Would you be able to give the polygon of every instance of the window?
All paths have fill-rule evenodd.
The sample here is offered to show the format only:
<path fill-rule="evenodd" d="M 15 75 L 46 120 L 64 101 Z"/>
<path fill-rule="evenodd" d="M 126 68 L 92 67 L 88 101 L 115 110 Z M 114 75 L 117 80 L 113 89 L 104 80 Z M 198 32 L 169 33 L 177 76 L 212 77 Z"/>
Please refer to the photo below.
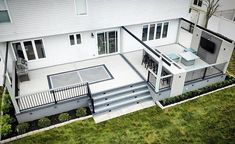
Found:
<path fill-rule="evenodd" d="M 87 1 L 85 0 L 75 0 L 76 14 L 79 15 L 87 15 Z"/>
<path fill-rule="evenodd" d="M 201 7 L 203 2 L 202 0 L 194 0 L 193 4 L 198 6 Z"/>
<path fill-rule="evenodd" d="M 162 38 L 163 38 L 167 37 L 168 29 L 169 22 L 165 22 L 163 28 Z"/>
<path fill-rule="evenodd" d="M 8 10 L 7 5 L 5 0 L 0 0 L 0 23 L 8 22 L 12 22 L 10 20 L 10 18 Z"/>
<path fill-rule="evenodd" d="M 22 58 L 29 61 L 32 60 L 44 58 L 46 57 L 45 54 L 43 43 L 42 39 L 38 39 L 36 40 L 29 40 L 21 42 L 12 43 L 12 46 L 14 51 L 17 58 Z"/>
<path fill-rule="evenodd" d="M 156 39 L 160 39 L 161 35 L 162 25 L 162 23 L 158 23 L 160 24 L 157 24 L 156 35 Z"/>
<path fill-rule="evenodd" d="M 147 41 L 148 29 L 148 25 L 144 25 L 143 28 L 142 37 L 142 41 Z"/>
<path fill-rule="evenodd" d="M 32 42 L 30 41 L 25 41 L 27 42 L 23 42 L 27 56 L 28 60 L 34 60 L 36 58 L 35 55 L 33 48 Z"/>
<path fill-rule="evenodd" d="M 75 45 L 74 35 L 71 35 L 69 36 L 70 40 L 70 45 Z"/>
<path fill-rule="evenodd" d="M 76 34 L 76 36 L 77 44 L 81 44 L 81 35 L 80 34 Z"/>
<path fill-rule="evenodd" d="M 45 58 L 45 54 L 42 40 L 41 39 L 39 40 L 35 40 L 35 42 L 34 40 L 36 49 L 38 56 L 38 58 Z"/>
<path fill-rule="evenodd" d="M 167 37 L 168 32 L 169 22 L 163 22 L 165 23 L 161 23 L 153 24 L 145 25 L 143 26 L 142 35 L 142 41 L 153 40 L 155 39 L 153 38 L 158 39 Z"/>
<path fill-rule="evenodd" d="M 69 35 L 70 44 L 71 46 L 81 44 L 81 34 L 72 34 L 74 35 Z M 76 40 L 76 41 L 75 42 L 75 40 Z"/>
<path fill-rule="evenodd" d="M 153 40 L 154 38 L 155 28 L 155 24 L 151 24 L 150 26 L 149 39 L 149 40 Z"/>
<path fill-rule="evenodd" d="M 12 44 L 14 50 L 17 57 L 25 59 L 24 55 L 21 45 L 21 43 L 19 42 L 15 43 Z"/>

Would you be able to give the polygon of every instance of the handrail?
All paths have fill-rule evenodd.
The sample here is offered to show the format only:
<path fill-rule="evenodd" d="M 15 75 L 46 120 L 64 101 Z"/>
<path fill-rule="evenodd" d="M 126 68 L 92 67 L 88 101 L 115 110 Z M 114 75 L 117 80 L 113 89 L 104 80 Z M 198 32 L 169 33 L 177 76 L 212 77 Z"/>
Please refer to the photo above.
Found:
<path fill-rule="evenodd" d="M 88 87 L 89 87 L 89 84 L 86 82 L 82 82 L 84 83 L 75 84 L 67 86 L 51 89 L 49 89 L 49 90 L 36 93 L 30 95 L 20 96 L 16 97 L 18 105 L 20 110 L 25 110 L 34 108 L 50 104 L 55 104 L 58 102 L 67 100 L 81 96 L 85 96 L 86 95 L 90 96 L 91 94 L 91 93 Z"/>
<path fill-rule="evenodd" d="M 79 83 L 68 85 L 55 88 L 50 88 L 52 89 L 37 92 L 26 95 L 19 96 L 15 97 L 18 99 L 19 98 L 25 97 L 36 94 L 50 91 L 50 92 L 54 91 L 58 91 L 56 92 L 61 91 L 59 89 L 67 88 L 80 85 L 82 84 L 86 84 L 88 82 L 81 82 L 83 83 Z"/>

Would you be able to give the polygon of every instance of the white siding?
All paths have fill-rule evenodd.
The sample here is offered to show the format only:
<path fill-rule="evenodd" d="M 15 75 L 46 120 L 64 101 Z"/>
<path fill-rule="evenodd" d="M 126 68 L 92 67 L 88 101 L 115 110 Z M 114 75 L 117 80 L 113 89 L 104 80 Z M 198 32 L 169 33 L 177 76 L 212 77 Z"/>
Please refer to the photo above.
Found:
<path fill-rule="evenodd" d="M 186 0 L 127 0 L 87 0 L 88 8 L 88 16 L 82 16 L 76 15 L 74 0 L 7 0 L 10 13 L 12 19 L 12 23 L 8 24 L 1 24 L 0 27 L 1 34 L 0 35 L 0 41 L 14 40 L 21 39 L 25 39 L 33 37 L 37 37 L 67 33 L 81 31 L 85 31 L 97 29 L 101 29 L 120 26 L 125 25 L 129 25 L 148 22 L 154 21 L 158 21 L 177 18 L 187 16 L 188 11 L 190 3 L 190 1 Z"/>
<path fill-rule="evenodd" d="M 153 47 L 157 46 L 170 44 L 175 43 L 176 43 L 176 41 L 178 30 L 179 21 L 178 19 L 176 20 L 171 20 L 166 22 L 169 22 L 168 33 L 166 38 L 155 39 L 150 41 L 147 41 L 145 42 L 148 46 Z M 131 36 L 126 32 L 123 30 L 121 30 L 121 46 L 122 52 L 126 52 L 138 50 L 143 49 L 143 46 L 138 42 Z M 142 25 L 137 25 L 127 26 L 126 28 L 141 40 L 142 38 L 142 33 L 143 25 L 146 25 L 144 24 L 140 24 Z M 146 23 L 149 24 L 156 24 L 162 22 L 160 21 L 161 22 L 156 22 Z"/>

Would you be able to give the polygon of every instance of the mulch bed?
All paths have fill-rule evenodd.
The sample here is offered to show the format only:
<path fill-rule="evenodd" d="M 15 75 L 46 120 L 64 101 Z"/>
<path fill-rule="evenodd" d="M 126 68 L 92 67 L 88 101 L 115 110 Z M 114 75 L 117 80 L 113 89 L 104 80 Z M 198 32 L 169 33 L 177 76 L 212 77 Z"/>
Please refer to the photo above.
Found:
<path fill-rule="evenodd" d="M 16 131 L 16 126 L 19 124 L 16 119 L 14 109 L 9 112 L 11 113 L 7 113 L 16 120 L 15 122 L 11 124 L 12 126 L 12 133 L 6 136 L 7 137 L 2 137 L 2 140 L 13 137 L 18 135 Z M 55 125 L 61 123 L 58 118 L 61 113 L 59 114 L 58 114 L 46 117 L 49 118 L 51 121 L 51 125 Z M 33 120 L 35 121 L 26 122 L 30 124 L 30 126 L 28 132 L 40 129 L 37 125 L 38 121 L 39 120 Z M 70 120 L 78 118 L 77 116 L 76 118 L 76 109 L 73 110 L 71 110 L 64 113 L 68 113 L 71 117 L 71 119 Z M 88 107 L 84 107 L 86 108 L 87 116 L 90 115 L 91 115 L 90 109 Z"/>

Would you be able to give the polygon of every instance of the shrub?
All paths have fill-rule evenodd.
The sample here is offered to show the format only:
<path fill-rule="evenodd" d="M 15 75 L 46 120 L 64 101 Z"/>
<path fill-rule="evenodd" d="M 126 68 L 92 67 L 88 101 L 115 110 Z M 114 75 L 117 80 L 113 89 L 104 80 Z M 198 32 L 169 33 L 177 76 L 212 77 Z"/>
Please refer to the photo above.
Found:
<path fill-rule="evenodd" d="M 6 114 L 10 112 L 12 109 L 13 111 L 13 107 L 10 96 L 9 94 L 5 94 L 4 99 L 2 105 L 2 110 L 4 114 Z"/>
<path fill-rule="evenodd" d="M 184 100 L 195 97 L 195 96 L 203 94 L 220 88 L 230 85 L 235 83 L 235 78 L 231 77 L 232 76 L 227 76 L 225 80 L 225 81 L 217 83 L 210 85 L 207 86 L 197 90 L 188 92 L 183 94 L 179 96 L 174 97 L 165 99 L 166 100 L 161 100 L 160 103 L 164 106 L 178 102 Z"/>
<path fill-rule="evenodd" d="M 12 127 L 10 123 L 9 125 L 9 123 L 11 119 L 10 115 L 6 114 L 7 115 L 3 115 L 0 119 L 0 127 L 1 127 L 0 131 L 2 136 L 6 136 L 12 132 Z"/>
<path fill-rule="evenodd" d="M 17 133 L 20 134 L 26 133 L 28 130 L 30 125 L 27 123 L 20 123 L 22 124 L 18 124 L 16 128 Z"/>
<path fill-rule="evenodd" d="M 78 108 L 76 111 L 76 116 L 78 117 L 82 117 L 87 115 L 86 108 Z"/>
<path fill-rule="evenodd" d="M 51 125 L 51 120 L 47 118 L 42 118 L 38 120 L 38 127 L 42 128 L 47 127 Z"/>
<path fill-rule="evenodd" d="M 60 114 L 58 118 L 60 122 L 64 122 L 70 120 L 71 118 L 71 116 L 67 113 L 63 113 L 61 114 Z"/>

